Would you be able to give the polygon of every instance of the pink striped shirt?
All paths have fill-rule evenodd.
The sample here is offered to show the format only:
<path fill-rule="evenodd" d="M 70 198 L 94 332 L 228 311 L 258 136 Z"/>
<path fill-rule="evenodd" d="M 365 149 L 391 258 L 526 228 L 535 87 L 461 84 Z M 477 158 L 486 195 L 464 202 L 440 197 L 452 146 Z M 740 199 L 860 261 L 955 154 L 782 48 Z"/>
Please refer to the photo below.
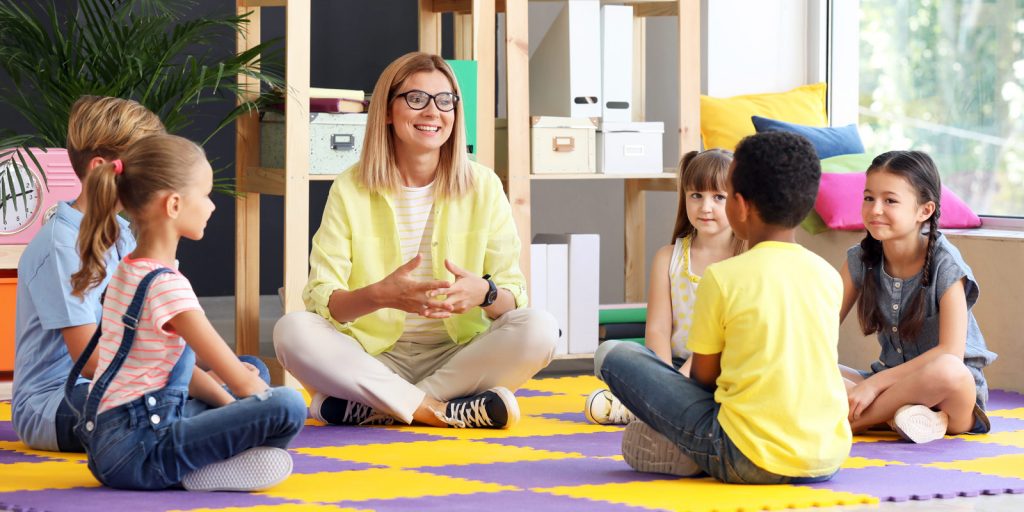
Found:
<path fill-rule="evenodd" d="M 157 276 L 151 284 L 139 319 L 134 342 L 120 370 L 109 386 L 100 402 L 99 413 L 132 401 L 145 394 L 165 387 L 172 369 L 184 350 L 185 341 L 165 324 L 182 312 L 202 309 L 188 279 L 176 271 Z M 120 345 L 124 332 L 123 318 L 141 280 L 151 271 L 166 266 L 155 260 L 126 257 L 120 263 L 110 279 L 103 304 L 102 330 L 98 346 L 98 362 L 95 375 L 99 376 L 108 368 Z"/>

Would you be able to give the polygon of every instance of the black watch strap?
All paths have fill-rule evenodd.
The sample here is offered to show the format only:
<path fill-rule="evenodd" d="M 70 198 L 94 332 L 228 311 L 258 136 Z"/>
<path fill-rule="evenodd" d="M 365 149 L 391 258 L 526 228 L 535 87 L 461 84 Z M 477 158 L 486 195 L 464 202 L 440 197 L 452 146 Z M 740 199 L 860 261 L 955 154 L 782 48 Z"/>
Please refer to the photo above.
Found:
<path fill-rule="evenodd" d="M 490 279 L 492 275 L 488 274 L 481 276 L 488 282 L 489 288 L 484 300 L 479 307 L 489 307 L 497 300 L 498 292 L 497 288 L 494 282 Z"/>

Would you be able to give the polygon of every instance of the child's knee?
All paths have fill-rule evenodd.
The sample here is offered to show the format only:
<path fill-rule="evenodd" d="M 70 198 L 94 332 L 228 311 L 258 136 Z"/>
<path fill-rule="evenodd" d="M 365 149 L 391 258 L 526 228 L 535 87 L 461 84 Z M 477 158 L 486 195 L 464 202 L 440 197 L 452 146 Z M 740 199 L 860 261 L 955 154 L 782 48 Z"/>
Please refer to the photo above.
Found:
<path fill-rule="evenodd" d="M 301 427 L 305 422 L 308 410 L 304 397 L 298 390 L 285 386 L 280 387 L 275 387 L 268 390 L 269 400 L 275 404 L 286 423 Z"/>
<path fill-rule="evenodd" d="M 602 377 L 602 370 L 609 361 L 613 361 L 633 348 L 640 347 L 636 343 L 619 340 L 607 340 L 599 345 L 594 357 L 595 374 L 598 378 Z"/>
<path fill-rule="evenodd" d="M 950 354 L 942 354 L 926 366 L 927 378 L 930 381 L 951 391 L 963 388 L 974 388 L 974 379 L 969 370 L 962 359 Z"/>

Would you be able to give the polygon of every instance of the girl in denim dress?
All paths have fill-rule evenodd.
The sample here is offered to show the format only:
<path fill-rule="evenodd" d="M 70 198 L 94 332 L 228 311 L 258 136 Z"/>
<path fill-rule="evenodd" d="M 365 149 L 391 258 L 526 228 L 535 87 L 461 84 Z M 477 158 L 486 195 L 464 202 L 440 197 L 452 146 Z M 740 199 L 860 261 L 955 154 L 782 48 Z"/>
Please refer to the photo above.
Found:
<path fill-rule="evenodd" d="M 949 435 L 988 432 L 990 423 L 984 412 L 989 392 L 982 369 L 993 362 L 997 356 L 988 350 L 972 310 L 980 291 L 972 272 L 954 245 L 938 231 L 941 185 L 936 165 L 926 153 L 915 151 L 893 151 L 876 156 L 868 170 L 861 213 L 868 233 L 859 245 L 850 248 L 841 272 L 844 282 L 844 298 L 840 319 L 844 319 L 856 301 L 859 322 L 865 335 L 877 333 L 882 353 L 867 372 L 842 367 L 848 390 L 851 427 L 855 433 L 886 422 L 904 438 L 920 444 Z"/>
<path fill-rule="evenodd" d="M 102 258 L 117 236 L 117 211 L 123 206 L 137 232 L 138 247 L 118 264 L 105 291 L 101 325 L 72 370 L 65 389 L 69 396 L 79 373 L 94 350 L 98 349 L 97 368 L 75 431 L 88 454 L 88 466 L 97 480 L 110 487 L 145 490 L 182 486 L 189 490 L 258 490 L 278 484 L 290 474 L 293 462 L 285 447 L 303 427 L 307 411 L 302 396 L 292 388 L 272 388 L 242 364 L 205 317 L 189 281 L 175 270 L 175 255 L 180 238 L 201 239 L 214 206 L 208 195 L 212 188 L 212 171 L 200 146 L 180 137 L 162 134 L 145 137 L 123 152 L 123 158 L 99 166 L 86 179 L 85 186 L 90 192 L 78 240 L 82 268 L 70 278 L 76 297 L 103 281 L 107 271 Z M 201 370 L 193 371 L 197 359 L 208 364 L 228 389 Z"/>

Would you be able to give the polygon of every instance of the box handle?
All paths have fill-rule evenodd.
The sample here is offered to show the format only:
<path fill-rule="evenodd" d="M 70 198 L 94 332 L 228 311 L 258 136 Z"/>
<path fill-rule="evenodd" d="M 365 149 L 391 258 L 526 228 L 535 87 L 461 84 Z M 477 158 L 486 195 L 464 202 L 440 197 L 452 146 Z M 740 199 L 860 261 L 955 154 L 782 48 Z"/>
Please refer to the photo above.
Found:
<path fill-rule="evenodd" d="M 571 136 L 556 136 L 552 138 L 552 150 L 555 152 L 572 152 L 575 148 L 575 137 Z"/>
<path fill-rule="evenodd" d="M 333 134 L 331 138 L 331 150 L 351 151 L 354 148 L 355 144 L 354 136 L 350 134 Z"/>
<path fill-rule="evenodd" d="M 643 156 L 645 153 L 645 145 L 623 145 L 623 156 Z"/>

